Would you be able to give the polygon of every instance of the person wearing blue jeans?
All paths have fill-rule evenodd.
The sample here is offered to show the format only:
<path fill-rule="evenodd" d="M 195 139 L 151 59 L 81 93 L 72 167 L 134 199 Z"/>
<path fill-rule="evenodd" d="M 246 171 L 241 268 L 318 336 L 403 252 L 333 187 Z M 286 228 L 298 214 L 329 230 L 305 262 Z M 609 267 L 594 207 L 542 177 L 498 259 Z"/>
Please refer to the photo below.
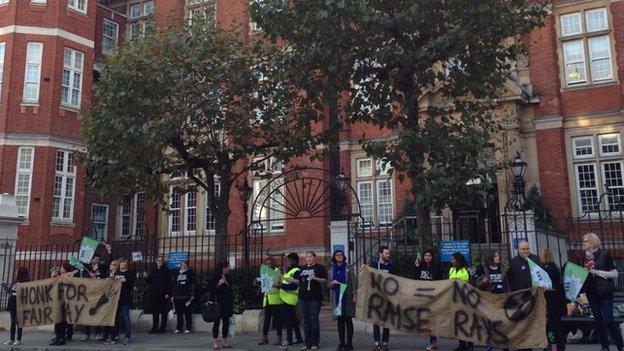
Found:
<path fill-rule="evenodd" d="M 118 334 L 122 323 L 125 336 L 123 340 L 123 344 L 126 345 L 130 342 L 131 334 L 131 325 L 129 313 L 132 300 L 132 293 L 136 277 L 135 272 L 128 270 L 128 261 L 124 258 L 118 258 L 119 267 L 111 278 L 122 282 L 119 301 L 117 311 L 116 321 L 115 325 L 112 329 L 112 335 L 109 335 L 109 339 L 104 342 L 104 344 L 111 345 L 116 343 L 114 336 Z"/>
<path fill-rule="evenodd" d="M 299 303 L 301 310 L 304 324 L 305 342 L 306 345 L 301 350 L 317 350 L 319 347 L 320 337 L 319 316 L 322 299 L 322 286 L 327 282 L 327 273 L 324 266 L 315 263 L 316 257 L 314 252 L 308 251 L 305 256 L 306 265 L 300 267 L 301 282 L 299 288 Z"/>

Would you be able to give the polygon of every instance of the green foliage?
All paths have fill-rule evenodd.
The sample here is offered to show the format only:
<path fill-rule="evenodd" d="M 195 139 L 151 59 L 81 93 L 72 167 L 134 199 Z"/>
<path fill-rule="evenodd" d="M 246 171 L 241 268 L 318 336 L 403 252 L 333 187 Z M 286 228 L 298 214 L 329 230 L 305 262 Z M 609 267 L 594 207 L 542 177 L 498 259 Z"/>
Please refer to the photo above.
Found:
<path fill-rule="evenodd" d="M 554 229 L 551 216 L 546 206 L 540 193 L 539 188 L 534 184 L 529 190 L 526 196 L 526 199 L 524 203 L 524 209 L 533 211 L 535 218 L 535 222 L 536 228 L 547 230 L 552 230 Z"/>
<path fill-rule="evenodd" d="M 513 72 L 515 59 L 524 51 L 518 38 L 540 24 L 546 10 L 538 4 L 522 0 L 488 0 L 484 1 L 462 0 L 339 0 L 309 1 L 265 0 L 256 2 L 252 7 L 252 17 L 272 40 L 286 40 L 292 50 L 291 70 L 305 79 L 295 81 L 307 94 L 310 105 L 335 107 L 342 123 L 367 122 L 393 131 L 393 138 L 369 139 L 365 134 L 360 142 L 370 155 L 393 167 L 400 179 L 406 176 L 410 179 L 417 218 L 426 219 L 430 210 L 474 200 L 483 195 L 495 169 L 491 143 L 502 128 L 502 119 L 491 112 L 503 92 L 501 88 Z M 473 179 L 480 179 L 480 184 L 467 185 Z M 337 99 L 341 93 L 345 101 Z"/>

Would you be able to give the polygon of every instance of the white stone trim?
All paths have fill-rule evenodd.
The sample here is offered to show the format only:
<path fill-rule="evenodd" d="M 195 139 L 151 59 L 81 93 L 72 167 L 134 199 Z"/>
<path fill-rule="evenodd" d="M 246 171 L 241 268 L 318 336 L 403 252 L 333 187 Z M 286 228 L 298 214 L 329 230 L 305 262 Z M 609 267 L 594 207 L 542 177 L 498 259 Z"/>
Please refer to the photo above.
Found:
<path fill-rule="evenodd" d="M 31 146 L 60 148 L 73 151 L 86 152 L 86 145 L 81 141 L 73 139 L 57 137 L 48 135 L 34 134 L 24 134 L 0 133 L 0 145 L 13 146 Z"/>
<path fill-rule="evenodd" d="M 538 118 L 534 119 L 535 130 L 541 130 L 557 128 L 561 128 L 563 125 L 563 117 L 558 116 L 556 117 L 542 118 Z"/>
<path fill-rule="evenodd" d="M 35 26 L 8 25 L 10 26 L 0 27 L 0 35 L 11 34 L 11 33 L 22 34 L 38 35 L 49 36 L 55 36 L 63 38 L 85 46 L 90 48 L 94 48 L 94 41 L 69 32 L 59 28 L 33 27 Z"/>

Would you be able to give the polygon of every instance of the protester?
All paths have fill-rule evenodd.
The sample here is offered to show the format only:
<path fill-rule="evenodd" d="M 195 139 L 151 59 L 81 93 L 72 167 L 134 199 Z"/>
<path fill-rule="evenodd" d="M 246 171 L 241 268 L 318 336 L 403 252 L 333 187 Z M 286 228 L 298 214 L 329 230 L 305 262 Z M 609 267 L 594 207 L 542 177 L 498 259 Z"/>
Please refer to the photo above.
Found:
<path fill-rule="evenodd" d="M 528 241 L 523 240 L 518 243 L 517 254 L 510 262 L 509 268 L 507 272 L 507 281 L 510 291 L 516 291 L 526 289 L 532 287 L 532 281 L 530 269 L 527 259 L 528 258 L 538 264 L 540 262 L 538 257 L 530 253 L 530 247 Z"/>
<path fill-rule="evenodd" d="M 449 279 L 454 279 L 462 281 L 467 283 L 470 278 L 465 257 L 459 252 L 455 252 L 451 257 L 451 267 L 449 270 Z M 453 350 L 458 351 L 473 351 L 473 343 L 471 342 L 459 339 L 459 345 Z"/>
<path fill-rule="evenodd" d="M 352 317 L 355 318 L 355 301 L 357 288 L 355 274 L 347 262 L 343 250 L 335 250 L 332 256 L 332 268 L 329 275 L 329 281 L 331 305 L 334 316 L 336 318 L 340 343 L 336 351 L 353 350 L 353 337 L 354 329 Z M 346 287 L 341 295 L 341 286 Z"/>
<path fill-rule="evenodd" d="M 262 338 L 258 345 L 265 345 L 269 343 L 268 338 L 268 334 L 271 324 L 276 332 L 277 336 L 276 342 L 271 345 L 276 346 L 281 345 L 282 341 L 282 327 L 280 310 L 281 310 L 282 301 L 279 295 L 279 289 L 274 286 L 268 292 L 264 294 L 263 301 L 264 315 L 262 335 Z M 267 257 L 263 263 L 274 270 L 277 274 L 281 274 L 278 266 L 277 268 L 273 257 Z"/>
<path fill-rule="evenodd" d="M 394 273 L 393 265 L 391 261 L 391 254 L 390 250 L 388 246 L 382 245 L 378 250 L 378 258 L 371 263 L 371 267 L 387 273 Z M 388 347 L 390 332 L 388 328 L 383 328 L 383 333 L 384 334 L 380 335 L 380 325 L 373 325 L 374 342 L 374 346 L 373 350 L 381 350 L 388 351 Z"/>
<path fill-rule="evenodd" d="M 96 338 L 97 341 L 101 341 L 105 343 L 117 339 L 117 335 L 113 334 L 115 328 L 106 325 L 103 329 L 103 333 L 100 339 Z M 112 260 L 109 265 L 107 274 L 105 279 L 114 279 L 116 273 L 118 268 L 119 268 L 119 264 L 118 260 Z"/>
<path fill-rule="evenodd" d="M 73 325 L 67 323 L 65 321 L 54 324 L 54 330 L 55 336 L 49 345 L 52 346 L 57 346 L 64 345 L 67 341 L 71 340 L 73 332 Z M 53 270 L 51 276 L 54 277 L 73 277 L 78 271 L 74 269 L 74 267 L 67 262 L 66 262 L 61 265 L 60 270 Z"/>
<path fill-rule="evenodd" d="M 165 263 L 163 256 L 158 256 L 146 279 L 147 283 L 149 298 L 152 310 L 152 326 L 148 334 L 161 333 L 165 333 L 167 325 L 167 314 L 169 310 L 169 306 L 172 290 L 171 274 Z M 188 328 L 190 331 L 190 323 L 188 323 Z"/>
<path fill-rule="evenodd" d="M 609 340 L 607 336 L 607 329 L 611 334 L 612 338 L 618 350 L 620 351 L 624 350 L 624 343 L 622 337 L 622 333 L 618 323 L 614 321 L 613 310 L 613 298 L 615 287 L 614 281 L 618 278 L 618 273 L 613 260 L 608 252 L 601 248 L 601 242 L 598 236 L 594 233 L 588 233 L 583 236 L 582 243 L 583 250 L 585 251 L 584 267 L 589 270 L 589 274 L 582 288 L 586 295 L 596 324 L 596 329 L 601 346 L 601 351 L 609 350 Z M 570 311 L 576 306 L 572 301 L 567 309 Z"/>
<path fill-rule="evenodd" d="M 15 283 L 10 283 L 2 282 L 2 288 L 6 291 L 9 296 L 8 300 L 7 309 L 10 315 L 10 340 L 6 341 L 3 345 L 12 346 L 21 346 L 22 334 L 23 329 L 17 325 L 17 283 L 22 283 L 30 281 L 28 268 L 24 267 L 20 267 L 17 272 Z"/>
<path fill-rule="evenodd" d="M 310 349 L 317 350 L 320 342 L 319 314 L 322 301 L 322 286 L 327 280 L 327 275 L 325 267 L 315 262 L 316 258 L 316 254 L 312 251 L 308 251 L 305 255 L 306 264 L 300 267 L 301 271 L 301 283 L 299 291 L 299 303 L 303 318 L 305 339 L 305 346 L 300 349 L 305 350 Z"/>
<path fill-rule="evenodd" d="M 540 258 L 542 267 L 549 277 L 552 283 L 552 290 L 545 290 L 544 295 L 546 301 L 547 319 L 547 334 L 549 343 L 556 343 L 556 351 L 565 351 L 566 339 L 561 322 L 561 317 L 564 315 L 566 299 L 562 281 L 562 276 L 559 268 L 555 263 L 553 257 L 553 253 L 547 249 L 542 251 Z"/>
<path fill-rule="evenodd" d="M 420 260 L 415 260 L 415 280 L 433 281 L 443 279 L 442 274 L 441 268 L 436 259 L 434 259 L 434 255 L 433 251 L 429 249 L 430 250 L 425 250 Z M 426 351 L 430 351 L 438 349 L 437 341 L 437 337 L 433 335 L 429 335 L 429 343 L 426 347 Z"/>
<path fill-rule="evenodd" d="M 500 294 L 505 292 L 507 288 L 506 287 L 501 261 L 501 257 L 498 251 L 492 249 L 485 252 L 483 263 L 478 266 L 476 273 L 476 285 L 482 290 L 496 294 Z M 486 349 L 488 351 L 494 350 L 489 344 Z"/>
<path fill-rule="evenodd" d="M 279 288 L 280 299 L 283 301 L 281 314 L 285 329 L 286 329 L 286 339 L 282 345 L 287 347 L 293 345 L 293 330 L 296 332 L 297 319 L 296 312 L 296 306 L 298 302 L 298 298 L 301 276 L 299 266 L 299 256 L 295 253 L 291 253 L 286 256 L 287 264 L 284 271 L 286 272 L 282 277 L 281 281 L 278 286 Z M 300 333 L 296 333 L 297 338 L 296 343 L 303 343 Z"/>
<path fill-rule="evenodd" d="M 186 334 L 191 333 L 192 327 L 192 305 L 196 291 L 196 284 L 197 284 L 195 271 L 189 267 L 189 260 L 185 260 L 181 262 L 179 271 L 175 279 L 175 284 L 173 288 L 173 296 L 170 298 L 174 305 L 175 312 L 177 316 L 177 322 L 176 329 L 172 332 L 175 334 L 182 332 Z M 184 325 L 183 320 L 186 322 L 185 329 L 183 329 Z"/>
<path fill-rule="evenodd" d="M 86 278 L 99 279 L 105 279 L 108 273 L 100 264 L 101 255 L 94 254 L 89 265 L 84 269 L 82 273 L 82 277 Z M 85 326 L 84 328 L 85 332 L 84 341 L 90 340 L 91 333 L 94 329 L 96 340 L 100 338 L 102 327 L 97 327 Z"/>
<path fill-rule="evenodd" d="M 217 320 L 213 323 L 212 333 L 213 337 L 213 347 L 216 351 L 222 348 L 232 348 L 228 342 L 229 328 L 229 320 L 233 315 L 233 297 L 232 288 L 228 280 L 229 262 L 217 263 L 210 280 L 211 296 L 213 300 L 221 308 L 221 314 Z M 219 340 L 219 327 L 222 323 L 222 340 Z"/>
<path fill-rule="evenodd" d="M 133 292 L 136 277 L 135 272 L 129 270 L 127 258 L 122 257 L 118 259 L 119 267 L 113 276 L 113 279 L 121 281 L 122 283 L 116 317 L 116 322 L 112 332 L 112 336 L 116 336 L 123 325 L 124 335 L 123 344 L 126 345 L 130 343 L 131 335 L 130 307 L 132 302 L 132 290 Z M 115 340 L 111 338 L 104 343 L 109 345 L 116 344 Z"/>

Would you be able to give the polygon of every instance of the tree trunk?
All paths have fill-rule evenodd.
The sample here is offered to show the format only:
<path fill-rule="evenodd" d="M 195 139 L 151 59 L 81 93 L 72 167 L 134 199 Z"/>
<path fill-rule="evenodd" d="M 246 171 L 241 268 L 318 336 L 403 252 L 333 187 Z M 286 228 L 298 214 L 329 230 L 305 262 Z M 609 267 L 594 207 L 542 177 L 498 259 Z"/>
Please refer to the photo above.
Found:
<path fill-rule="evenodd" d="M 225 262 L 228 258 L 229 249 L 228 242 L 228 220 L 230 212 L 227 205 L 223 208 L 219 208 L 215 213 L 215 243 L 214 254 L 215 262 Z"/>

